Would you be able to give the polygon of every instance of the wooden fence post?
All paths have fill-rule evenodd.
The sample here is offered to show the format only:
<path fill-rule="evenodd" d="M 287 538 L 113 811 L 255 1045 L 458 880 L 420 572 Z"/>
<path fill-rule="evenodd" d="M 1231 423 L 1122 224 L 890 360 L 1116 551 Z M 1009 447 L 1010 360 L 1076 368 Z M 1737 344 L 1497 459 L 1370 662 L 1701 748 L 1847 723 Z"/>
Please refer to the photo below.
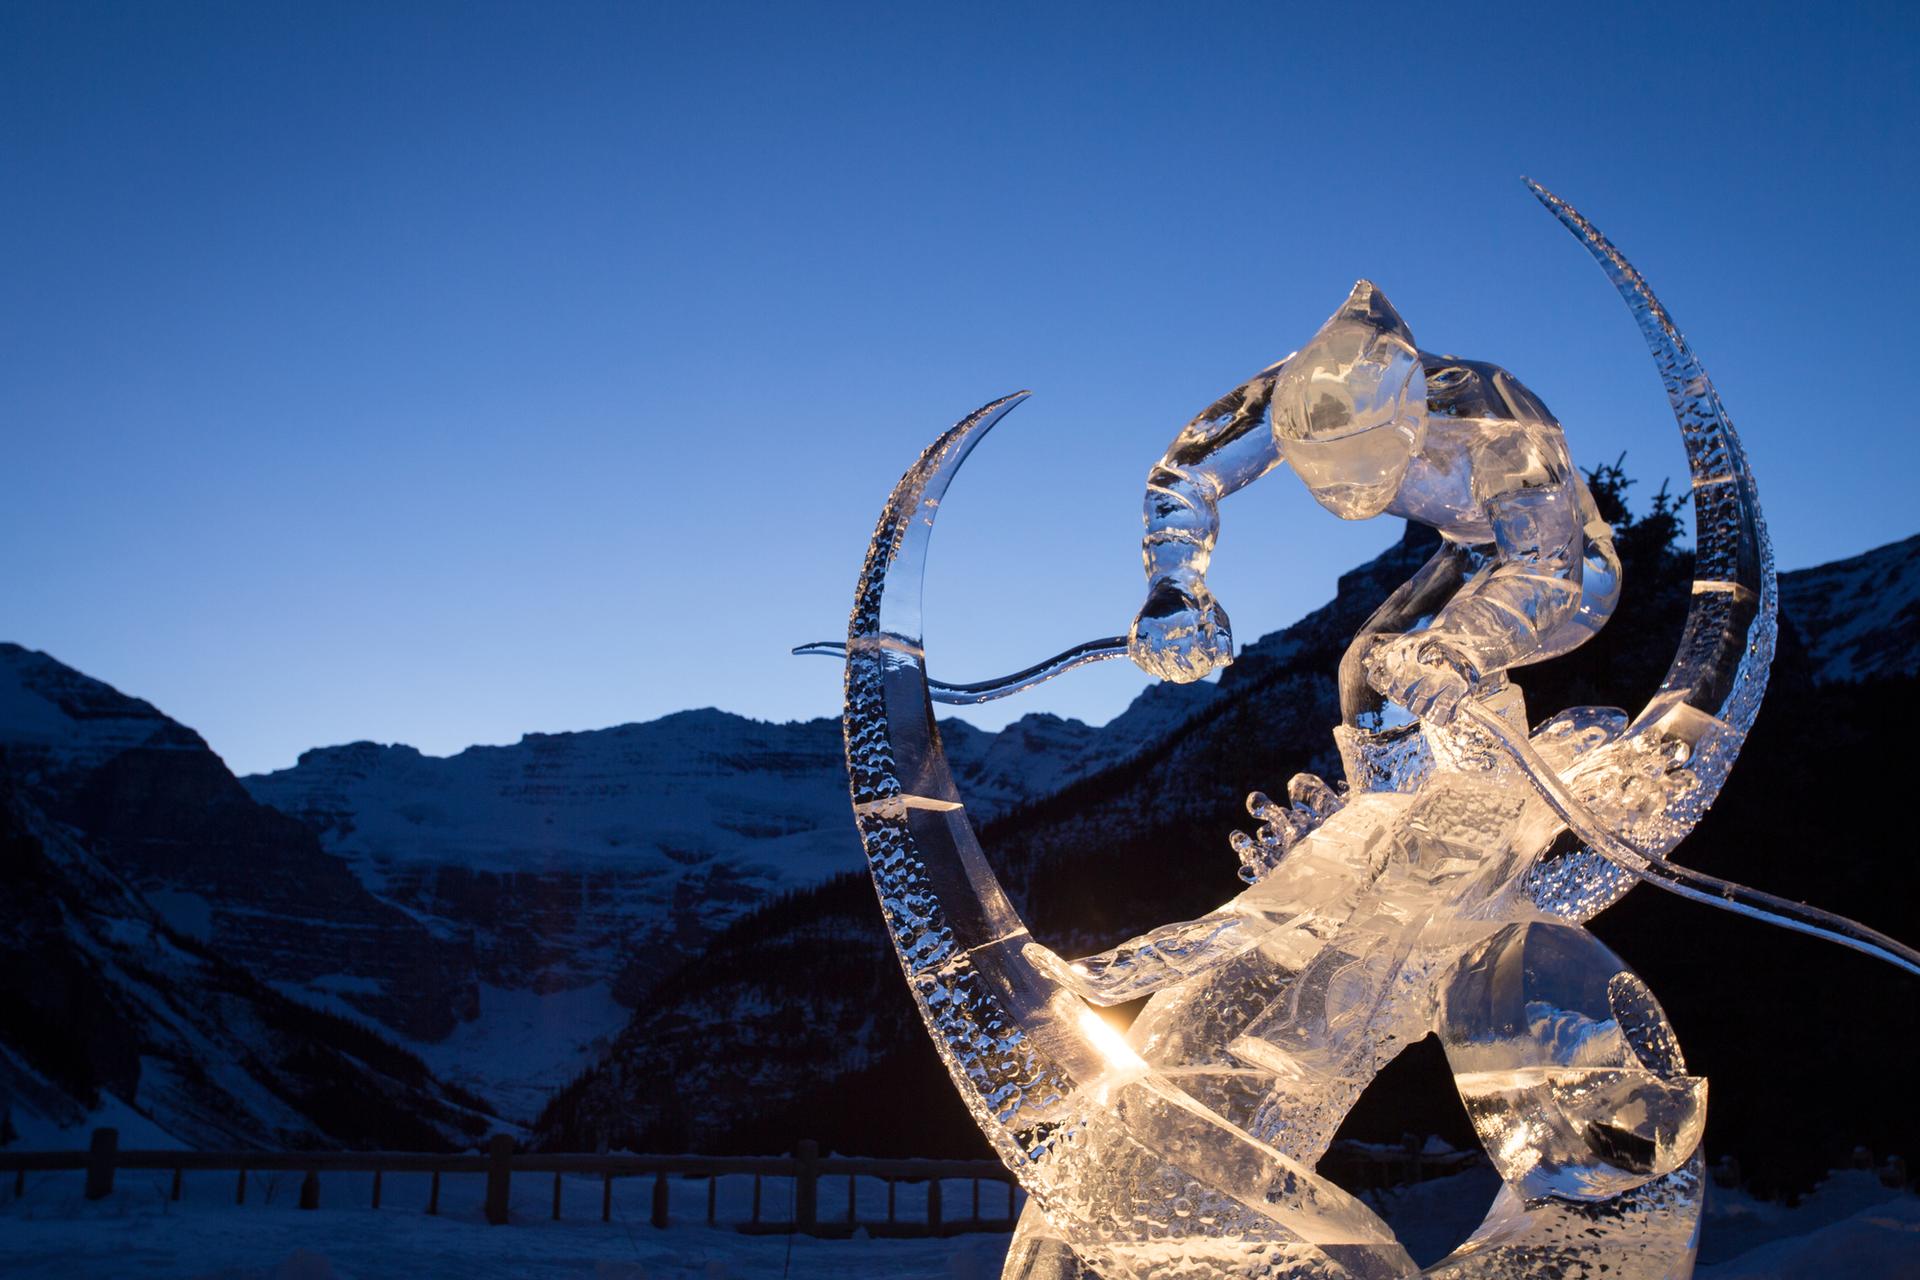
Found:
<path fill-rule="evenodd" d="M 508 1221 L 511 1166 L 514 1144 L 513 1138 L 509 1134 L 498 1133 L 491 1136 L 488 1142 L 488 1162 L 485 1201 L 485 1216 L 490 1225 L 502 1225 Z"/>
<path fill-rule="evenodd" d="M 181 1200 L 183 1188 L 183 1170 L 177 1166 L 172 1173 L 170 1193 L 170 1201 L 177 1202 Z"/>
<path fill-rule="evenodd" d="M 319 1181 L 317 1171 L 308 1170 L 303 1179 L 299 1190 L 298 1207 L 303 1210 L 316 1210 L 319 1206 Z"/>
<path fill-rule="evenodd" d="M 817 1222 L 817 1186 L 818 1144 L 812 1140 L 802 1140 L 796 1144 L 794 1152 L 794 1216 L 793 1229 L 808 1234 L 814 1234 Z"/>
<path fill-rule="evenodd" d="M 651 1225 L 658 1230 L 668 1227 L 669 1215 L 669 1192 L 666 1173 L 657 1171 L 652 1191 L 651 1214 Z"/>
<path fill-rule="evenodd" d="M 100 1200 L 110 1195 L 113 1188 L 118 1141 L 117 1128 L 95 1128 L 92 1135 L 86 1171 L 85 1196 L 87 1200 Z"/>
<path fill-rule="evenodd" d="M 436 1168 L 431 1172 L 429 1201 L 425 1212 L 430 1216 L 437 1216 L 438 1210 L 441 1172 Z"/>
<path fill-rule="evenodd" d="M 562 1194 L 562 1174 L 556 1170 L 554 1174 L 552 1197 L 552 1220 L 557 1221 L 561 1220 Z"/>
<path fill-rule="evenodd" d="M 377 1210 L 381 1207 L 383 1184 L 383 1170 L 376 1168 L 374 1172 L 372 1187 L 372 1209 Z"/>
<path fill-rule="evenodd" d="M 928 1181 L 927 1202 L 927 1219 L 929 1227 L 933 1229 L 933 1234 L 937 1234 L 942 1224 L 942 1191 L 941 1182 L 937 1177 Z"/>
<path fill-rule="evenodd" d="M 608 1223 L 611 1219 L 611 1211 L 613 1180 L 613 1175 L 610 1171 L 603 1175 L 602 1221 Z"/>
<path fill-rule="evenodd" d="M 243 1206 L 245 1201 L 247 1178 L 247 1170 L 243 1166 L 238 1172 L 236 1184 L 236 1197 L 235 1202 L 236 1206 Z"/>
<path fill-rule="evenodd" d="M 706 1222 L 710 1226 L 716 1223 L 717 1198 L 717 1176 L 709 1176 L 708 1181 Z"/>

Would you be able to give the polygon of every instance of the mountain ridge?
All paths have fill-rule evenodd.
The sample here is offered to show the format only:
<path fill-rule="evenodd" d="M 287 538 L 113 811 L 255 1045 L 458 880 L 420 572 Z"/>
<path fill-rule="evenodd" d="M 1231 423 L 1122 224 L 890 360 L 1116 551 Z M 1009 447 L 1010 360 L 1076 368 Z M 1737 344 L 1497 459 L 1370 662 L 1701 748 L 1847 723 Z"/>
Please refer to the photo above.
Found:
<path fill-rule="evenodd" d="M 1843 559 L 1780 575 L 1781 609 L 1797 620 L 1801 638 L 1818 678 L 1824 681 L 1858 680 L 1875 676 L 1920 674 L 1920 649 L 1911 639 L 1920 629 L 1920 533 Z"/>

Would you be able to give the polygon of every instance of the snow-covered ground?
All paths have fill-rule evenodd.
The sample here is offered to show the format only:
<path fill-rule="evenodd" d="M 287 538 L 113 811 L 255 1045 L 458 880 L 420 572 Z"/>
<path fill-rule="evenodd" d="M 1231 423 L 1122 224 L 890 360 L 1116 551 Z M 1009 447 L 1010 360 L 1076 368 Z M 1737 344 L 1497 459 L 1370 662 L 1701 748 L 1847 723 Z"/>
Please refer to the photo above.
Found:
<path fill-rule="evenodd" d="M 992 1231 L 938 1240 L 856 1239 L 833 1241 L 705 1227 L 706 1180 L 670 1180 L 671 1227 L 651 1228 L 651 1178 L 616 1181 L 611 1223 L 600 1222 L 602 1184 L 593 1176 L 562 1179 L 562 1220 L 552 1220 L 552 1176 L 523 1174 L 512 1181 L 511 1224 L 492 1228 L 482 1218 L 483 1174 L 443 1177 L 438 1216 L 427 1216 L 428 1176 L 386 1175 L 380 1210 L 371 1209 L 371 1175 L 322 1175 L 320 1210 L 298 1210 L 299 1174 L 251 1175 L 244 1207 L 234 1205 L 235 1175 L 225 1172 L 188 1173 L 179 1203 L 169 1201 L 170 1172 L 120 1172 L 111 1198 L 87 1203 L 80 1173 L 29 1174 L 24 1198 L 10 1200 L 11 1185 L 0 1189 L 0 1276 L 22 1280 L 116 1280 L 133 1276 L 181 1280 L 421 1280 L 443 1276 L 469 1280 L 760 1280 L 764 1277 L 887 1277 L 891 1280 L 990 1280 L 998 1275 L 1009 1237 Z M 723 1222 L 750 1217 L 752 1178 L 720 1179 L 717 1210 Z M 762 1212 L 768 1222 L 791 1215 L 791 1184 L 769 1177 L 762 1185 Z M 885 1218 L 887 1184 L 864 1177 L 855 1184 L 861 1218 Z M 896 1190 L 896 1213 L 904 1221 L 925 1220 L 925 1187 L 902 1183 Z M 845 1181 L 821 1181 L 819 1216 L 832 1221 L 847 1210 Z M 942 1185 L 949 1220 L 971 1212 L 972 1183 L 956 1179 Z M 981 1213 L 992 1218 L 1008 1211 L 1004 1187 L 982 1184 Z"/>
<path fill-rule="evenodd" d="M 1714 1189 L 1709 1200 L 1709 1213 L 1703 1232 L 1701 1259 L 1712 1264 L 1700 1272 L 1713 1280 L 1759 1280 L 1770 1277 L 1805 1277 L 1809 1280 L 1873 1280 L 1920 1277 L 1920 1196 L 1884 1187 L 1870 1170 L 1834 1172 L 1816 1191 L 1793 1206 L 1758 1200 L 1742 1192 Z"/>
<path fill-rule="evenodd" d="M 1920 1196 L 1884 1186 L 1871 1170 L 1834 1171 L 1816 1190 L 1793 1205 L 1760 1200 L 1741 1190 L 1709 1186 L 1696 1274 L 1702 1280 L 1913 1280 L 1920 1277 Z M 1453 1176 L 1363 1196 L 1386 1219 L 1418 1261 L 1436 1260 L 1475 1229 L 1497 1190 L 1497 1179 L 1484 1165 Z"/>
<path fill-rule="evenodd" d="M 889 1280 L 992 1280 L 1008 1244 L 1005 1234 L 983 1233 L 937 1240 L 854 1239 L 835 1241 L 748 1234 L 704 1226 L 706 1183 L 677 1180 L 670 1184 L 673 1225 L 662 1231 L 648 1226 L 651 1180 L 617 1182 L 611 1224 L 599 1222 L 601 1184 L 593 1178 L 564 1179 L 561 1222 L 551 1220 L 552 1179 L 525 1175 L 515 1179 L 512 1224 L 489 1228 L 481 1218 L 482 1177 L 446 1177 L 438 1217 L 425 1215 L 426 1177 L 389 1176 L 380 1211 L 370 1209 L 370 1179 L 359 1175 L 327 1175 L 318 1212 L 295 1209 L 298 1177 L 255 1175 L 244 1207 L 234 1207 L 232 1174 L 189 1174 L 181 1203 L 169 1203 L 167 1173 L 121 1174 L 114 1196 L 95 1204 L 83 1200 L 79 1174 L 31 1175 L 24 1198 L 0 1203 L 0 1275 L 28 1280 L 104 1280 L 148 1276 L 170 1280 L 426 1280 L 441 1276 L 470 1280 L 748 1280 L 879 1277 Z M 1705 1226 L 1699 1280 L 1890 1280 L 1920 1276 L 1920 1198 L 1882 1187 L 1870 1173 L 1846 1171 L 1792 1209 L 1716 1189 Z M 1382 1206 L 1394 1219 L 1457 1212 L 1461 1198 L 1478 1199 L 1478 1187 L 1448 1179 L 1414 1188 Z M 721 1182 L 720 1216 L 745 1217 L 752 1180 L 734 1177 Z M 790 1187 L 768 1178 L 762 1201 L 766 1218 L 783 1218 L 790 1208 Z M 885 1184 L 863 1179 L 857 1189 L 862 1217 L 885 1213 Z M 823 1182 L 819 1206 L 824 1219 L 845 1211 L 845 1185 Z M 924 1213 L 923 1190 L 903 1183 L 896 1208 L 904 1220 Z M 954 1182 L 943 1188 L 949 1216 L 970 1206 L 970 1183 Z M 1003 1191 L 984 1188 L 983 1213 L 1004 1211 Z"/>

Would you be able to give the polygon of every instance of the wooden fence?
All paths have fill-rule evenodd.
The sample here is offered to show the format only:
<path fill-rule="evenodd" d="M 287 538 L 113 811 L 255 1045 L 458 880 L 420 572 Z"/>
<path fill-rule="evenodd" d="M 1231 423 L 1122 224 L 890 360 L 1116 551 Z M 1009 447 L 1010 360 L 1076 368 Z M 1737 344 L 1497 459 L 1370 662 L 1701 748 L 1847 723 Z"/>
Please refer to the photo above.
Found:
<path fill-rule="evenodd" d="M 665 1156 L 518 1152 L 511 1135 L 494 1134 L 483 1153 L 318 1152 L 119 1150 L 116 1129 L 95 1129 L 88 1151 L 0 1153 L 0 1178 L 12 1171 L 14 1197 L 23 1195 L 28 1172 L 84 1170 L 86 1198 L 101 1199 L 112 1193 L 117 1170 L 171 1171 L 170 1199 L 180 1200 L 185 1172 L 235 1171 L 235 1204 L 245 1205 L 249 1173 L 302 1174 L 297 1203 L 301 1209 L 318 1209 L 322 1173 L 372 1173 L 371 1208 L 381 1208 L 384 1174 L 430 1174 L 426 1213 L 438 1214 L 443 1174 L 485 1175 L 484 1213 L 488 1223 L 506 1224 L 513 1177 L 552 1175 L 552 1219 L 561 1219 L 563 1175 L 592 1176 L 602 1180 L 600 1220 L 611 1221 L 616 1178 L 652 1177 L 650 1221 L 657 1229 L 669 1226 L 669 1178 L 707 1180 L 705 1223 L 719 1226 L 718 1183 L 725 1176 L 753 1178 L 750 1214 L 726 1224 L 753 1233 L 795 1232 L 818 1236 L 845 1236 L 862 1229 L 871 1235 L 920 1236 L 1011 1230 L 1025 1198 L 998 1161 L 876 1159 L 820 1156 L 816 1142 L 802 1141 L 790 1157 Z M 1354 1189 L 1411 1182 L 1455 1172 L 1483 1159 L 1478 1152 L 1430 1151 L 1413 1141 L 1398 1147 L 1337 1141 L 1321 1164 L 1322 1171 Z M 884 1181 L 887 1192 L 886 1218 L 861 1217 L 857 1185 L 860 1177 Z M 762 1184 L 766 1178 L 791 1180 L 790 1210 L 780 1219 L 763 1214 Z M 900 1183 L 925 1184 L 924 1212 L 903 1220 L 896 1210 Z M 968 1202 L 950 1207 L 943 1199 L 943 1182 L 969 1182 Z M 845 1211 L 838 1210 L 837 1184 L 845 1180 Z M 829 1188 L 829 1209 L 822 1209 L 822 1186 Z M 982 1184 L 992 1187 L 983 1204 Z"/>
<path fill-rule="evenodd" d="M 250 1173 L 302 1174 L 297 1204 L 303 1209 L 318 1209 L 322 1173 L 372 1173 L 371 1208 L 381 1207 L 384 1174 L 430 1174 L 426 1213 L 438 1214 L 443 1174 L 485 1175 L 484 1215 L 489 1223 L 506 1224 L 513 1178 L 551 1174 L 553 1219 L 560 1219 L 562 1179 L 564 1175 L 595 1176 L 602 1180 L 601 1221 L 612 1219 L 614 1182 L 617 1178 L 652 1177 L 650 1223 L 659 1229 L 669 1226 L 669 1178 L 707 1180 L 705 1222 L 719 1226 L 718 1179 L 735 1175 L 753 1178 L 751 1208 L 746 1220 L 727 1223 L 744 1232 L 846 1236 L 861 1228 L 871 1235 L 916 1236 L 1011 1230 L 1023 1200 L 1010 1174 L 995 1160 L 897 1160 L 820 1156 L 815 1142 L 802 1141 L 790 1157 L 671 1156 L 518 1152 L 510 1135 L 494 1134 L 482 1154 L 120 1150 L 116 1129 L 95 1129 L 88 1151 L 0 1153 L 0 1178 L 11 1171 L 15 1198 L 23 1195 L 28 1172 L 85 1171 L 85 1197 L 98 1200 L 112 1194 L 116 1171 L 171 1171 L 170 1199 L 180 1200 L 185 1172 L 235 1171 L 234 1203 L 244 1206 Z M 886 1218 L 861 1217 L 856 1183 L 861 1177 L 882 1180 L 888 1189 Z M 791 1209 L 778 1219 L 763 1213 L 762 1181 L 769 1178 L 792 1180 Z M 903 1220 L 897 1209 L 900 1183 L 926 1183 L 923 1214 Z M 845 1180 L 847 1208 L 822 1210 L 821 1188 Z M 970 1194 L 965 1204 L 945 1204 L 942 1182 L 970 1182 Z"/>

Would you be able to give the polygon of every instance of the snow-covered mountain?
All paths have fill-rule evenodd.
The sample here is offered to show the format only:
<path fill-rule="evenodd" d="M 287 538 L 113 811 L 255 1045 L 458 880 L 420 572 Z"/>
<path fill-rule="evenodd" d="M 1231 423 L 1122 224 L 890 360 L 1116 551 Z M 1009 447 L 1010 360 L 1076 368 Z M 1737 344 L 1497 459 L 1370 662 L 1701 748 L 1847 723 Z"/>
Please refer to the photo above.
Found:
<path fill-rule="evenodd" d="M 409 746 L 363 742 L 306 751 L 293 768 L 240 779 L 252 797 L 302 821 L 375 892 L 406 901 L 422 895 L 423 868 L 453 868 L 484 876 L 655 872 L 662 876 L 687 868 L 717 869 L 765 889 L 812 883 L 858 864 L 847 816 L 839 723 L 826 718 L 777 725 L 707 708 L 596 731 L 528 734 L 512 746 L 476 746 L 449 757 L 426 756 Z M 943 723 L 943 741 L 975 809 L 990 817 L 1115 763 L 1202 706 L 1214 688 L 1162 691 L 1104 729 L 1049 715 L 1031 715 L 994 734 L 954 719 Z"/>
<path fill-rule="evenodd" d="M 748 908 L 860 865 L 848 816 L 838 722 L 765 723 L 706 709 L 598 731 L 528 735 L 513 746 L 472 748 L 448 759 L 366 742 L 308 751 L 292 769 L 237 782 L 192 729 L 45 654 L 0 644 L 0 770 L 65 832 L 117 871 L 168 927 L 302 1001 L 375 1024 L 507 1115 L 530 1118 L 556 1087 L 588 1064 L 653 985 Z M 1206 700 L 1212 688 L 1161 693 L 1107 731 L 1051 716 L 1032 716 L 997 734 L 950 721 L 946 739 L 971 793 L 988 813 L 1015 807 L 1111 764 Z"/>
<path fill-rule="evenodd" d="M 411 747 L 364 742 L 307 751 L 293 768 L 241 780 L 252 797 L 302 821 L 375 892 L 429 910 L 449 886 L 429 884 L 436 869 L 453 869 L 472 877 L 616 875 L 671 882 L 693 873 L 748 882 L 756 899 L 771 890 L 814 882 L 852 865 L 842 780 L 840 726 L 829 718 L 775 725 L 705 708 L 597 731 L 528 734 L 512 746 L 478 746 L 449 757 L 427 757 Z M 998 811 L 1057 788 L 1113 758 L 1101 732 L 1077 721 L 1035 715 L 996 735 L 951 721 L 945 733 L 950 751 L 988 811 Z M 718 903 L 716 922 L 730 914 Z"/>
<path fill-rule="evenodd" d="M 830 719 L 772 725 L 708 708 L 597 731 L 528 735 L 511 746 L 475 747 L 445 758 L 366 742 L 305 752 L 293 768 L 242 780 L 252 797 L 302 821 L 376 896 L 471 951 L 478 1013 L 442 1038 L 414 1041 L 436 1068 L 517 1113 L 531 1116 L 558 1085 L 585 1066 L 657 982 L 748 909 L 861 864 L 848 815 L 839 725 Z M 978 806 L 993 814 L 1037 798 L 1114 762 L 1212 693 L 1210 689 L 1156 698 L 1111 733 L 1053 716 L 1031 716 L 996 734 L 950 720 L 945 741 Z"/>
<path fill-rule="evenodd" d="M 1920 672 L 1920 583 L 1920 534 L 1846 559 L 1780 576 L 1782 613 L 1795 621 L 1816 680 L 1824 682 Z"/>

